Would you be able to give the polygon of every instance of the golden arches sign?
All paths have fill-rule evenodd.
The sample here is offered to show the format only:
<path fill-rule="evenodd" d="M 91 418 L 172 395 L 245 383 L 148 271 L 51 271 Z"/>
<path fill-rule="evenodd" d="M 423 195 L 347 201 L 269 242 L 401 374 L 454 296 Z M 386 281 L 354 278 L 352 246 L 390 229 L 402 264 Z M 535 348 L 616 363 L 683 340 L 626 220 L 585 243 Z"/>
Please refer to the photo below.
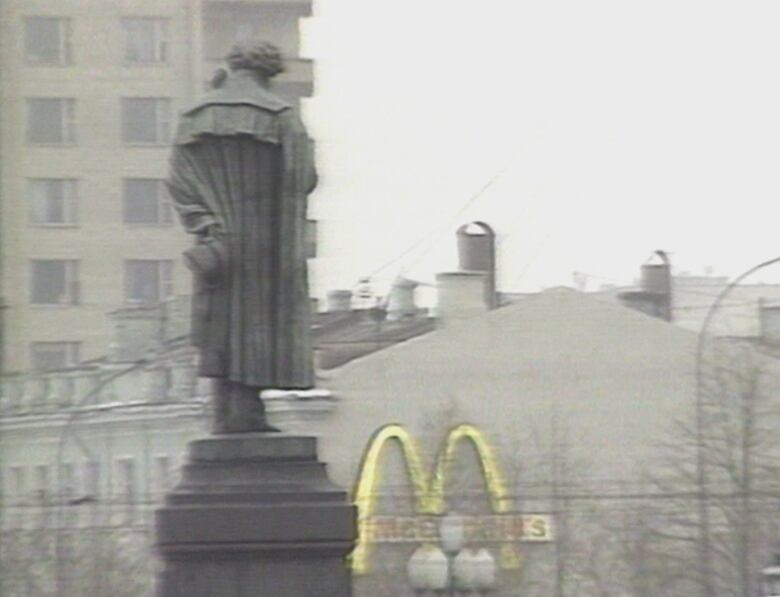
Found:
<path fill-rule="evenodd" d="M 382 468 L 382 458 L 386 445 L 391 442 L 400 447 L 412 485 L 414 506 L 418 514 L 435 515 L 444 513 L 446 509 L 445 480 L 456 449 L 461 441 L 468 441 L 474 449 L 479 460 L 491 508 L 495 514 L 506 514 L 512 511 L 511 498 L 494 452 L 480 431 L 470 424 L 462 424 L 450 429 L 437 456 L 435 468 L 431 478 L 426 475 L 420 456 L 420 452 L 413 438 L 400 424 L 390 424 L 379 429 L 372 437 L 364 454 L 355 490 L 354 499 L 358 509 L 358 544 L 352 555 L 353 572 L 359 574 L 367 571 L 371 543 L 367 534 L 369 522 L 376 508 L 377 490 Z M 507 543 L 502 550 L 502 561 L 505 567 L 519 567 L 519 557 L 512 545 Z"/>

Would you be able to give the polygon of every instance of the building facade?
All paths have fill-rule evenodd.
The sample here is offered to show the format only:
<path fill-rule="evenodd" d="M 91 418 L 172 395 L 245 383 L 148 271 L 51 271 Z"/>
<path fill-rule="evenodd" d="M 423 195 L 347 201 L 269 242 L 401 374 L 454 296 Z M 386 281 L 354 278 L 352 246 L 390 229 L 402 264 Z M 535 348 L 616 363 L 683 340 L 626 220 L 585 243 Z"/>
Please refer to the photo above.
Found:
<path fill-rule="evenodd" d="M 691 404 L 694 334 L 642 314 L 571 291 L 553 291 L 495 310 L 476 313 L 470 307 L 483 297 L 483 289 L 460 276 L 443 286 L 443 291 L 462 295 L 443 302 L 470 308 L 444 312 L 435 330 L 365 355 L 331 371 L 318 384 L 322 390 L 302 399 L 283 394 L 266 396 L 271 421 L 288 432 L 317 436 L 331 479 L 350 490 L 360 510 L 360 546 L 353 556 L 356 595 L 413 595 L 406 578 L 405 564 L 419 544 L 436 541 L 436 521 L 447 508 L 466 518 L 468 546 L 487 549 L 499 566 L 499 594 L 555 595 L 556 575 L 582 559 L 589 532 L 606 532 L 607 521 L 588 519 L 595 495 L 606 495 L 607 505 L 598 515 L 611 514 L 619 494 L 638 492 L 640 463 L 649 466 L 668 418 Z M 4 595 L 30 595 L 29 583 L 66 594 L 152 594 L 152 514 L 163 493 L 176 481 L 186 444 L 209 430 L 208 385 L 195 379 L 195 353 L 175 326 L 141 342 L 149 313 L 137 307 L 114 313 L 114 348 L 105 359 L 68 370 L 8 377 L 0 385 L 0 445 L 2 449 L 3 529 L 0 551 Z M 576 537 L 568 534 L 562 507 L 586 520 L 578 522 Z M 121 553 L 115 561 L 99 560 L 98 554 Z"/>
<path fill-rule="evenodd" d="M 452 510 L 464 519 L 467 547 L 487 550 L 498 564 L 498 595 L 633 595 L 728 594 L 742 573 L 757 570 L 777 532 L 776 443 L 778 366 L 776 349 L 748 342 L 716 363 L 710 351 L 701 381 L 696 374 L 697 334 L 615 303 L 568 289 L 553 289 L 492 311 L 484 301 L 484 275 L 474 271 L 439 276 L 442 308 L 433 330 L 423 318 L 424 332 L 394 343 L 378 328 L 374 350 L 365 350 L 364 322 L 358 317 L 354 333 L 324 329 L 314 333 L 328 345 L 358 340 L 362 355 L 322 374 L 317 391 L 304 395 L 280 392 L 265 394 L 272 423 L 290 433 L 318 436 L 321 456 L 334 482 L 350 490 L 359 510 L 360 543 L 352 558 L 356 595 L 412 595 L 405 567 L 418 546 L 438 541 L 436 527 L 444 511 Z M 67 370 L 6 376 L 0 384 L 0 468 L 3 500 L 0 560 L 3 595 L 36 594 L 35 587 L 60 587 L 60 594 L 131 595 L 152 594 L 152 513 L 166 489 L 175 484 L 187 441 L 208 433 L 208 384 L 195 378 L 196 354 L 186 339 L 186 306 L 172 303 L 165 315 L 139 306 L 114 312 L 112 349 L 105 358 Z M 687 435 L 696 400 L 703 390 L 709 423 L 704 445 L 713 459 L 709 472 L 715 490 L 709 498 L 716 549 L 717 591 L 698 592 L 695 546 L 698 535 L 695 437 Z M 750 502 L 744 506 L 741 472 L 720 464 L 751 462 Z M 337 311 L 322 320 L 330 325 L 347 314 Z M 746 529 L 750 529 L 750 549 L 739 546 Z M 351 350 L 325 362 L 353 356 Z"/>
<path fill-rule="evenodd" d="M 2 280 L 2 359 L 5 372 L 65 367 L 103 354 L 111 325 L 105 315 L 119 306 L 153 303 L 189 290 L 189 277 L 178 257 L 190 242 L 177 224 L 164 188 L 169 142 L 179 111 L 202 93 L 231 45 L 239 39 L 262 38 L 279 45 L 288 61 L 288 70 L 277 78 L 276 91 L 296 103 L 312 94 L 312 63 L 299 57 L 298 20 L 311 14 L 311 0 L 243 1 L 176 0 L 162 3 L 149 0 L 33 0 L 6 0 L 0 4 L 0 84 L 2 108 L 0 115 L 0 172 Z"/>
<path fill-rule="evenodd" d="M 672 274 L 671 266 L 668 262 L 661 264 L 642 264 L 640 278 L 635 287 L 607 287 L 593 294 L 612 300 L 616 299 L 628 306 L 652 316 L 667 320 L 680 327 L 699 333 L 706 324 L 705 333 L 710 337 L 758 339 L 766 335 L 767 318 L 775 313 L 780 303 L 780 285 L 749 280 L 734 286 L 727 276 L 703 275 L 693 275 L 686 273 Z"/>

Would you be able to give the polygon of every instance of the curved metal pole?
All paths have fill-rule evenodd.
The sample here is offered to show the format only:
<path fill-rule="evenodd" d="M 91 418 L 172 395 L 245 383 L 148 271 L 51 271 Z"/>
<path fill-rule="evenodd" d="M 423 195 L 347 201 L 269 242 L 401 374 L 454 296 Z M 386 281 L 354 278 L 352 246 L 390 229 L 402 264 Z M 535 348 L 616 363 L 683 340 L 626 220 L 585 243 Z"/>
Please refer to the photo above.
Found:
<path fill-rule="evenodd" d="M 754 266 L 738 276 L 721 291 L 707 312 L 698 335 L 695 363 L 696 396 L 695 411 L 695 421 L 697 448 L 696 473 L 698 488 L 698 503 L 700 530 L 700 570 L 702 575 L 704 592 L 707 596 L 715 594 L 712 584 L 711 543 L 707 488 L 708 478 L 706 468 L 706 458 L 703 437 L 705 425 L 704 416 L 704 394 L 702 386 L 703 353 L 708 330 L 714 315 L 723 301 L 733 289 L 743 280 L 752 274 L 761 269 L 780 262 L 780 256 Z"/>

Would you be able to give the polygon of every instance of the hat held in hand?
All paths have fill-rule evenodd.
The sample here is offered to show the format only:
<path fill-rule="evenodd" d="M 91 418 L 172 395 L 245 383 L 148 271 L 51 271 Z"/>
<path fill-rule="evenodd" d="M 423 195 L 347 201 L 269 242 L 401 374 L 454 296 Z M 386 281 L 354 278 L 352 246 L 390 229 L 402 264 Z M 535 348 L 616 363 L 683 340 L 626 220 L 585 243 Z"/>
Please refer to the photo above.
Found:
<path fill-rule="evenodd" d="M 228 248 L 224 240 L 211 239 L 198 244 L 184 251 L 182 254 L 185 264 L 191 271 L 203 281 L 210 284 L 214 284 L 218 282 L 227 268 L 228 264 Z"/>

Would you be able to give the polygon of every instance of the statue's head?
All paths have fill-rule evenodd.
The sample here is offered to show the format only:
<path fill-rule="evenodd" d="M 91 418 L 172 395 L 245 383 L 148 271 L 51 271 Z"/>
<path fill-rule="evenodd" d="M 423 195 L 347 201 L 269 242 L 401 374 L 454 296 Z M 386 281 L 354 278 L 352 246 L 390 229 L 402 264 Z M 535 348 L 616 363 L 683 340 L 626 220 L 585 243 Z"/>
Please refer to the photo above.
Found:
<path fill-rule="evenodd" d="M 283 59 L 278 48 L 269 42 L 244 42 L 234 45 L 227 57 L 226 60 L 231 71 L 244 70 L 252 71 L 268 79 L 284 71 Z"/>

